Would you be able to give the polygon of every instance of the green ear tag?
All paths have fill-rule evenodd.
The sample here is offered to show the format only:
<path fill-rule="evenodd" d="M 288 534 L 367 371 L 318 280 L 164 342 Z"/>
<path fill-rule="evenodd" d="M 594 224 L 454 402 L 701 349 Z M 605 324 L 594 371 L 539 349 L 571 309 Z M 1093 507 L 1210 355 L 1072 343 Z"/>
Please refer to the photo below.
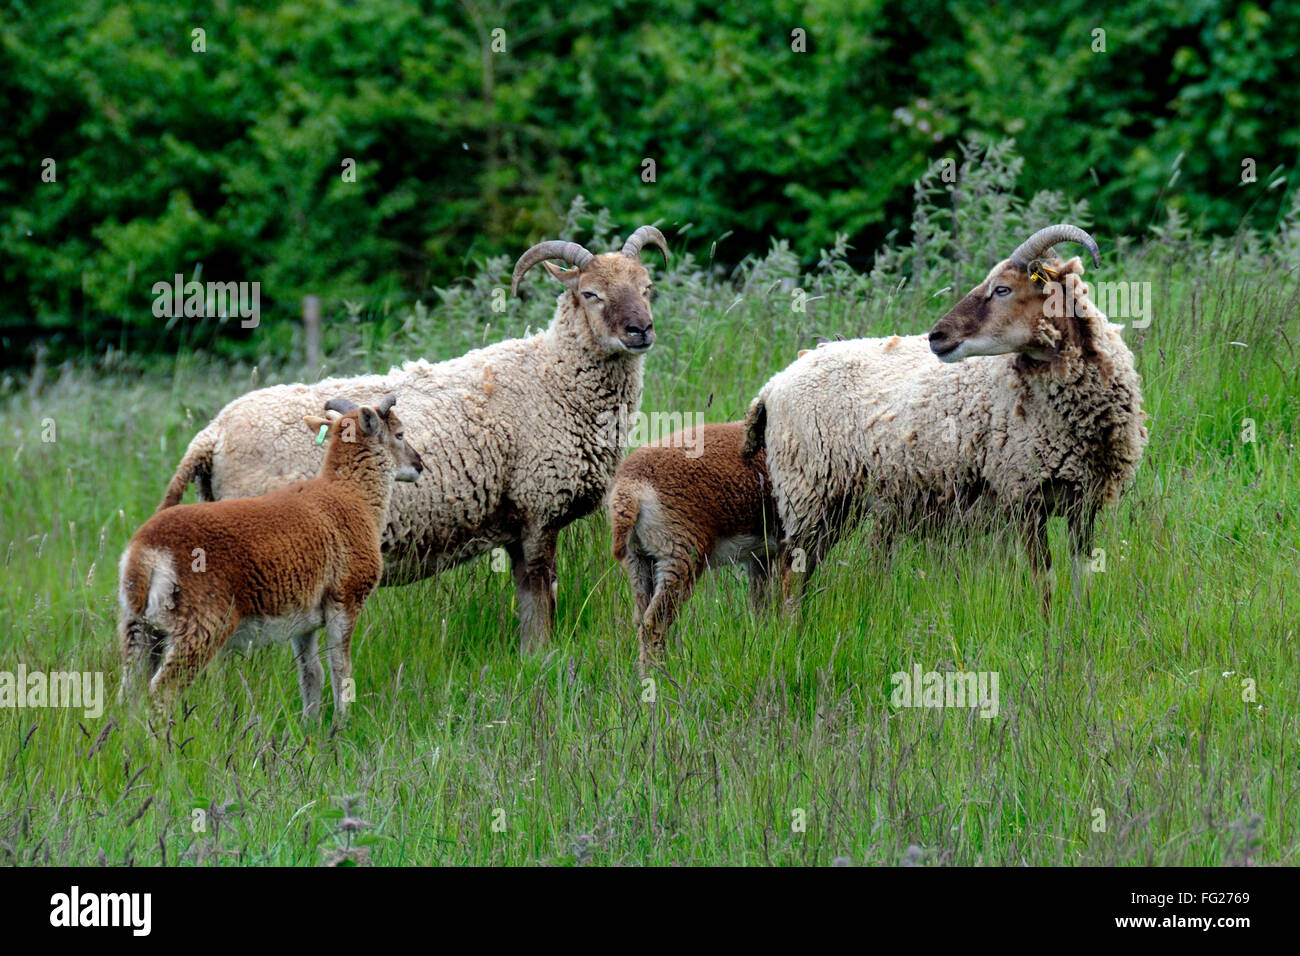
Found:
<path fill-rule="evenodd" d="M 317 445 L 323 444 L 328 431 L 328 424 L 322 424 L 315 441 Z"/>

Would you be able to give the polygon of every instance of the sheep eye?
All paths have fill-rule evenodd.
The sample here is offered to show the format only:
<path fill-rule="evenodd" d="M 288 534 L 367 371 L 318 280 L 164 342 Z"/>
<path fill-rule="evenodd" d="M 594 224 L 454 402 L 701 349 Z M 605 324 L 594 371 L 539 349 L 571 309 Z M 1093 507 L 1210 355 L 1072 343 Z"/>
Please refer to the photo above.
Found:
<path fill-rule="evenodd" d="M 994 291 L 997 296 L 1004 297 L 1010 295 L 1012 292 L 1012 288 L 1005 286 L 997 286 Z"/>
<path fill-rule="evenodd" d="M 583 294 L 586 299 L 590 301 L 599 301 L 599 297 L 596 293 L 589 291 L 584 291 Z"/>

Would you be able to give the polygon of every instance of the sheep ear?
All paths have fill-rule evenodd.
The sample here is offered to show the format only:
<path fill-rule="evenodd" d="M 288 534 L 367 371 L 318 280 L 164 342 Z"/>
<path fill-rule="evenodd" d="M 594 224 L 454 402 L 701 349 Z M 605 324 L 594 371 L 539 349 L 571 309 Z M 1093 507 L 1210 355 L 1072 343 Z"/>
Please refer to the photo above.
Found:
<path fill-rule="evenodd" d="M 1046 260 L 1037 259 L 1030 262 L 1027 267 L 1027 272 L 1031 282 L 1035 287 L 1041 290 L 1050 282 L 1059 281 L 1059 273 L 1046 265 Z"/>
<path fill-rule="evenodd" d="M 379 411 L 375 408 L 370 406 L 362 406 L 358 412 L 358 420 L 361 433 L 368 437 L 372 437 L 380 431 L 381 425 L 381 419 Z"/>
<path fill-rule="evenodd" d="M 582 272 L 581 268 L 564 269 L 553 264 L 549 261 L 544 261 L 542 265 L 552 277 L 569 288 L 573 288 Z"/>
<path fill-rule="evenodd" d="M 307 415 L 303 418 L 308 430 L 315 440 L 315 444 L 324 445 L 326 438 L 330 435 L 332 426 L 338 417 L 336 413 L 334 419 L 324 418 L 314 415 Z"/>

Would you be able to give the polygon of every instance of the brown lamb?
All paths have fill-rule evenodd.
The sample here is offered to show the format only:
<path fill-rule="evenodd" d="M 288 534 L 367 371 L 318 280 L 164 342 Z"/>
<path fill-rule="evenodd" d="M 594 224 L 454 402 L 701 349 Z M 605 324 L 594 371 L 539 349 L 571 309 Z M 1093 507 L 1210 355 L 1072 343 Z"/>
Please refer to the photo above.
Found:
<path fill-rule="evenodd" d="M 745 563 L 751 602 L 757 608 L 764 603 L 780 537 L 762 451 L 747 461 L 742 456 L 744 424 L 737 422 L 704 425 L 637 448 L 622 464 L 615 477 L 608 502 L 613 538 L 613 556 L 624 564 L 633 592 L 642 672 L 661 659 L 667 631 L 689 597 L 700 574 L 711 566 Z"/>
<path fill-rule="evenodd" d="M 394 480 L 415 481 L 424 467 L 419 455 L 406 443 L 403 423 L 391 409 L 397 399 L 390 393 L 375 406 L 358 406 L 343 398 L 326 404 L 327 418 L 305 417 L 312 435 L 328 427 L 329 445 L 320 475 L 256 497 L 183 505 L 156 512 L 133 536 L 120 561 L 120 635 L 124 666 L 121 697 L 132 696 L 147 671 L 154 706 L 165 715 L 178 695 L 231 639 L 247 645 L 291 641 L 297 662 L 305 717 L 319 718 L 323 672 L 317 649 L 317 629 L 326 626 L 336 720 L 343 717 L 351 697 L 350 641 L 361 607 L 378 584 L 382 569 L 380 540 Z"/>

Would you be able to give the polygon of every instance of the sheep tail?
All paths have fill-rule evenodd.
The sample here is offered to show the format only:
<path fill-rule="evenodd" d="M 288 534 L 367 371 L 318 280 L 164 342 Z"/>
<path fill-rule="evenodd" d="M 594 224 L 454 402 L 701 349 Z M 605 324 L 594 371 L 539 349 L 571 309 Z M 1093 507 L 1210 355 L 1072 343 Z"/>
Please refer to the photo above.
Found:
<path fill-rule="evenodd" d="M 631 488 L 623 484 L 617 484 L 612 491 L 610 499 L 610 512 L 613 543 L 613 556 L 615 560 L 622 561 L 626 558 L 639 514 L 640 502 L 638 497 Z"/>
<path fill-rule="evenodd" d="M 742 455 L 746 461 L 751 461 L 765 446 L 765 433 L 767 417 L 766 404 L 761 396 L 754 400 L 749 409 L 744 420 L 745 432 L 745 437 L 742 449 Z"/>
<path fill-rule="evenodd" d="M 126 613 L 124 620 L 138 620 L 146 613 L 148 597 L 153 581 L 153 568 L 149 562 L 140 559 L 134 548 L 129 546 L 121 564 L 120 575 L 120 601 Z"/>
<path fill-rule="evenodd" d="M 196 483 L 201 499 L 212 500 L 211 482 L 214 452 L 217 439 L 217 427 L 211 424 L 198 433 L 190 444 L 167 488 L 165 495 L 156 511 L 160 511 L 179 504 L 191 482 Z"/>

